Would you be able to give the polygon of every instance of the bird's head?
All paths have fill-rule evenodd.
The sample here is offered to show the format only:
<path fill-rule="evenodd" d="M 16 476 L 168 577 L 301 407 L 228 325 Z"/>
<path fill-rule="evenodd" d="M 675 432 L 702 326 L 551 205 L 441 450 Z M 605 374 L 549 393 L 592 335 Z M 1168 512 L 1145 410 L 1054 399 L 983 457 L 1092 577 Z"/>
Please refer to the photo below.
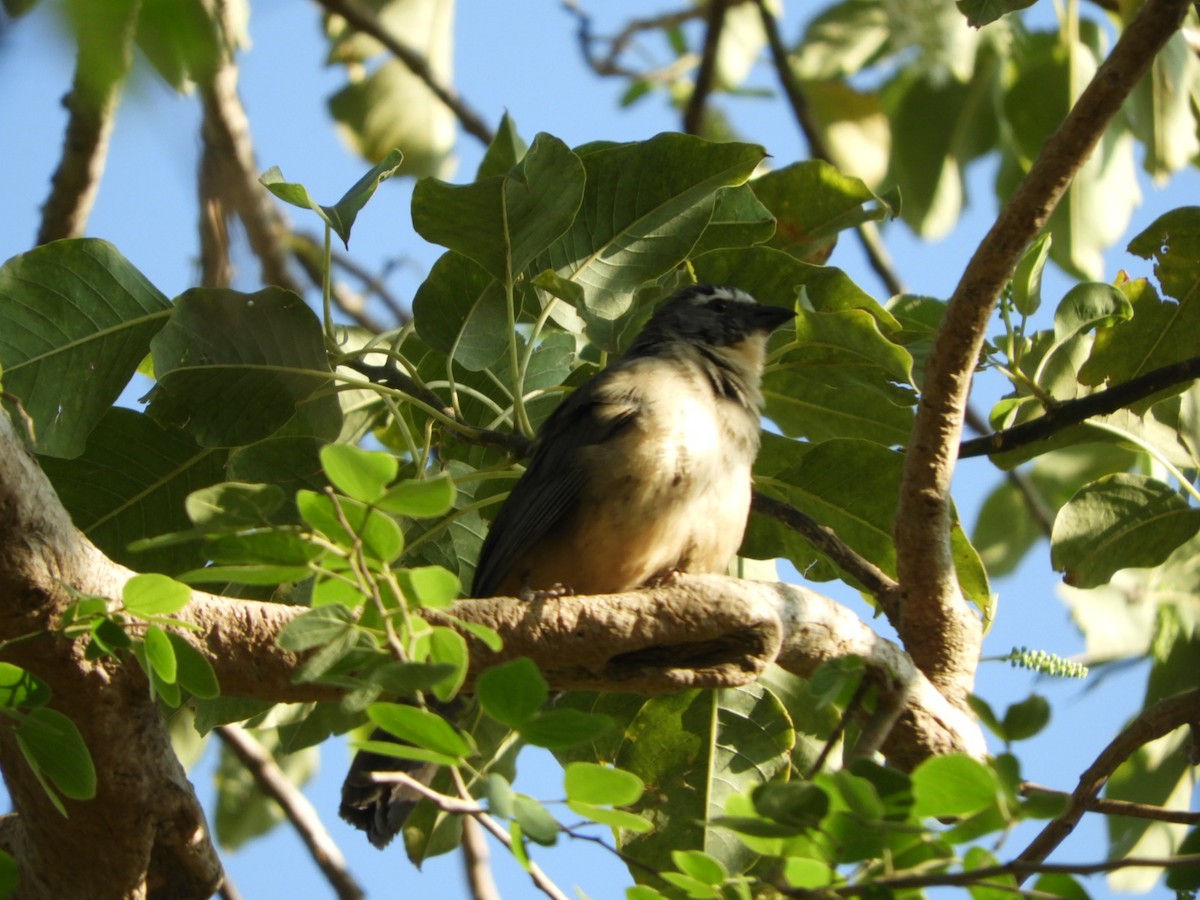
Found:
<path fill-rule="evenodd" d="M 794 318 L 793 310 L 782 307 L 758 304 L 750 294 L 733 287 L 701 284 L 682 289 L 663 304 L 648 321 L 629 350 L 630 356 L 658 354 L 691 347 L 707 355 L 715 354 L 737 364 L 739 370 L 748 369 L 747 374 L 760 372 L 766 339 L 770 332 Z"/>

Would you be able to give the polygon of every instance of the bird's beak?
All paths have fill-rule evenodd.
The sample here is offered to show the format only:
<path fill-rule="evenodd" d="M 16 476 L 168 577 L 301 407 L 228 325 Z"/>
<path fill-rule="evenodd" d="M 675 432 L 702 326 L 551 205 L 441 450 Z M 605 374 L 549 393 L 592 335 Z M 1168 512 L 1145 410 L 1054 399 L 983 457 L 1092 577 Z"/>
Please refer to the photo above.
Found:
<path fill-rule="evenodd" d="M 767 332 L 770 332 L 794 319 L 796 313 L 791 309 L 779 306 L 759 305 L 750 314 L 751 322 L 754 328 Z"/>

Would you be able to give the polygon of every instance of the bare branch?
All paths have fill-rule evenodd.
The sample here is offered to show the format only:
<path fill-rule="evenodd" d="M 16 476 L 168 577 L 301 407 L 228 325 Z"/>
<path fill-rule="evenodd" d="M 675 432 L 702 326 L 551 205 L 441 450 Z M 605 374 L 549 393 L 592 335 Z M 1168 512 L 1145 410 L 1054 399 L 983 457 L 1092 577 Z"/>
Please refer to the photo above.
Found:
<path fill-rule="evenodd" d="M 808 145 L 810 157 L 834 164 L 830 149 L 825 142 L 807 99 L 791 67 L 787 51 L 779 31 L 778 22 L 764 0 L 756 0 L 760 13 L 774 68 L 794 117 Z M 895 271 L 879 236 L 878 230 L 872 222 L 864 222 L 855 229 L 871 267 L 880 278 L 891 295 L 904 293 L 903 283 Z"/>
<path fill-rule="evenodd" d="M 981 639 L 979 623 L 958 590 L 950 546 L 951 508 L 949 491 L 971 381 L 995 302 L 1025 248 L 1042 228 L 1079 168 L 1085 163 L 1108 124 L 1163 45 L 1177 29 L 1189 4 L 1186 0 L 1149 0 L 1121 37 L 1058 131 L 1047 140 L 1034 164 L 971 259 L 953 295 L 929 357 L 914 430 L 907 450 L 895 532 L 899 574 L 905 593 L 904 613 L 896 627 L 916 662 L 951 697 L 962 703 L 973 681 Z"/>
<path fill-rule="evenodd" d="M 500 900 L 500 895 L 490 868 L 490 855 L 483 829 L 473 817 L 465 817 L 462 822 L 463 836 L 461 845 L 463 853 L 465 872 L 473 900 Z"/>
<path fill-rule="evenodd" d="M 512 851 L 512 840 L 507 830 L 501 827 L 479 803 L 439 793 L 418 780 L 402 772 L 378 772 L 371 776 L 378 783 L 401 784 L 429 800 L 442 811 L 452 814 L 471 816 L 508 849 Z M 527 870 L 536 887 L 554 900 L 569 900 L 535 862 L 530 861 Z"/>
<path fill-rule="evenodd" d="M 958 455 L 960 459 L 1007 452 L 1050 437 L 1073 425 L 1081 423 L 1094 416 L 1110 414 L 1167 389 L 1200 377 L 1200 357 L 1193 357 L 1151 371 L 1113 387 L 1053 406 L 1037 418 L 1019 425 L 960 443 Z"/>
<path fill-rule="evenodd" d="M 899 615 L 899 585 L 895 580 L 842 541 L 832 529 L 819 523 L 788 503 L 771 497 L 756 490 L 752 496 L 752 509 L 777 520 L 798 534 L 874 597 L 890 620 Z"/>
<path fill-rule="evenodd" d="M 222 741 L 250 773 L 260 790 L 278 804 L 299 835 L 315 861 L 341 900 L 361 900 L 365 894 L 348 869 L 343 855 L 325 828 L 313 806 L 278 766 L 270 753 L 242 727 L 234 724 L 219 726 L 214 730 Z"/>
<path fill-rule="evenodd" d="M 1011 884 L 991 879 L 1018 876 L 1022 878 L 1035 874 L 1095 875 L 1130 868 L 1185 868 L 1200 865 L 1200 853 L 1159 858 L 1131 857 L 1094 863 L 1062 864 L 1026 863 L 1015 861 L 1005 864 L 977 868 L 963 872 L 910 876 L 886 877 L 853 885 L 826 889 L 829 894 L 845 897 L 857 896 L 880 889 L 901 890 L 945 886 L 993 887 L 1000 890 L 1012 891 Z M 811 890 L 786 890 L 784 896 L 810 897 Z"/>
<path fill-rule="evenodd" d="M 262 282 L 302 294 L 302 289 L 289 270 L 286 240 L 290 227 L 268 193 L 260 184 L 248 119 L 237 91 L 237 67 L 229 55 L 208 80 L 199 85 L 203 114 L 201 133 L 204 146 L 204 164 L 215 170 L 206 176 L 220 191 L 226 205 L 236 211 L 244 225 L 251 248 L 260 261 Z"/>
<path fill-rule="evenodd" d="M 451 87 L 442 84 L 436 77 L 425 58 L 402 42 L 385 28 L 374 11 L 358 0 L 316 0 L 322 7 L 346 20 L 352 27 L 376 39 L 398 60 L 423 82 L 436 97 L 453 112 L 465 130 L 486 145 L 491 143 L 494 133 L 481 117 L 466 104 Z"/>
<path fill-rule="evenodd" d="M 1165 699 L 1142 711 L 1101 753 L 1090 767 L 1081 775 L 1079 785 L 1072 794 L 1070 806 L 1062 815 L 1048 823 L 1039 834 L 1016 859 L 1018 863 L 1039 864 L 1065 840 L 1094 801 L 1116 768 L 1141 747 L 1183 726 L 1200 724 L 1200 688 Z"/>
<path fill-rule="evenodd" d="M 1085 803 L 1086 811 L 1109 815 L 1115 815 L 1188 825 L 1200 824 L 1200 812 L 1169 809 L 1147 804 L 1098 797 L 1094 797 Z M 1021 796 L 1042 795 L 1070 798 L 1070 793 L 1029 782 L 1021 783 L 1020 790 Z"/>
<path fill-rule="evenodd" d="M 685 133 L 699 135 L 703 133 L 703 123 L 705 106 L 708 98 L 715 86 L 717 55 L 729 0 L 709 0 L 707 7 L 707 21 L 704 45 L 692 92 L 684 112 L 682 126 Z"/>
<path fill-rule="evenodd" d="M 132 64 L 132 50 L 140 0 L 117 0 L 111 3 L 81 7 L 86 33 L 79 36 L 77 61 L 71 91 L 63 100 L 69 114 L 62 157 L 52 179 L 52 190 L 42 210 L 42 219 L 36 240 L 39 245 L 58 239 L 82 236 L 99 188 L 123 83 Z"/>

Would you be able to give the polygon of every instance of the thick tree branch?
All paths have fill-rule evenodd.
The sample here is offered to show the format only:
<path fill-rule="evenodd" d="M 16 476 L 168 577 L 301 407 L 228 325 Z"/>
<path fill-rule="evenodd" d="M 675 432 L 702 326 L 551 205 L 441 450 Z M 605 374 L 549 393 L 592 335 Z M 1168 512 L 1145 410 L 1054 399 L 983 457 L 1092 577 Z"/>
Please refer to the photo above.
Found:
<path fill-rule="evenodd" d="M 69 113 L 62 157 L 52 179 L 52 190 L 42 210 L 42 218 L 36 241 L 40 245 L 59 239 L 82 236 L 99 188 L 123 84 L 132 63 L 132 51 L 140 0 L 115 0 L 84 9 L 80 26 L 88 32 L 80 36 L 73 86 L 63 102 Z"/>
<path fill-rule="evenodd" d="M 905 607 L 897 629 L 915 661 L 947 695 L 961 702 L 972 685 L 981 639 L 979 623 L 958 589 L 950 547 L 950 486 L 971 381 L 996 299 L 1028 244 L 1042 228 L 1079 168 L 1086 162 L 1110 121 L 1162 46 L 1177 29 L 1188 6 L 1187 0 L 1149 0 L 1121 37 L 1058 131 L 1050 138 L 971 259 L 953 295 L 929 357 L 914 429 L 907 451 L 895 531 L 899 578 L 905 592 Z"/>
<path fill-rule="evenodd" d="M 117 599 L 131 572 L 107 559 L 74 528 L 50 485 L 6 416 L 0 416 L 0 641 L 9 641 L 5 659 L 42 677 L 54 691 L 52 706 L 75 722 L 92 753 L 99 781 L 96 801 L 69 802 L 69 820 L 56 813 L 25 763 L 10 728 L 0 728 L 0 762 L 19 813 L 0 826 L 0 843 L 19 859 L 26 897 L 150 895 L 176 898 L 209 896 L 222 875 L 200 806 L 172 750 L 162 718 L 137 665 L 85 659 L 83 643 L 64 637 L 58 622 L 78 592 Z M 773 662 L 805 676 L 826 660 L 852 655 L 863 658 L 869 678 L 903 711 L 883 750 L 898 765 L 910 766 L 932 754 L 958 750 L 982 756 L 986 747 L 977 725 L 942 698 L 898 647 L 878 637 L 848 609 L 803 588 L 710 576 L 688 577 L 651 589 L 610 596 L 550 598 L 527 602 L 511 598 L 459 601 L 448 612 L 458 619 L 488 624 L 504 636 L 505 648 L 499 655 L 468 637 L 471 655 L 467 689 L 483 669 L 519 655 L 532 657 L 554 689 L 584 688 L 658 694 L 693 687 L 727 687 L 749 683 Z M 224 694 L 281 702 L 337 699 L 337 688 L 292 682 L 301 658 L 277 646 L 277 635 L 306 608 L 221 597 L 196 591 L 178 617 L 200 627 L 177 631 L 210 659 Z M 453 626 L 455 621 L 429 613 L 427 618 Z M 106 838 L 115 832 L 124 836 L 118 847 Z"/>
<path fill-rule="evenodd" d="M 355 0 L 316 0 L 322 7 L 346 20 L 355 29 L 369 35 L 379 42 L 399 61 L 424 83 L 435 96 L 454 113 L 465 130 L 486 145 L 490 144 L 494 136 L 492 129 L 457 94 L 451 87 L 442 84 L 436 77 L 425 58 L 402 42 L 385 28 L 371 8 Z"/>
<path fill-rule="evenodd" d="M 1095 800 L 1115 770 L 1139 748 L 1185 725 L 1200 727 L 1200 689 L 1167 698 L 1144 710 L 1105 748 L 1093 763 L 1081 776 L 1078 786 L 1072 794 L 1069 807 L 1062 815 L 1048 823 L 1039 834 L 1016 859 L 1019 863 L 1040 864 L 1065 840 Z"/>
<path fill-rule="evenodd" d="M 269 751 L 244 729 L 236 725 L 223 725 L 214 729 L 218 736 L 249 772 L 261 791 L 278 804 L 301 838 L 340 900 L 361 900 L 365 894 L 347 867 L 345 858 L 329 834 L 312 805 L 291 780 L 279 767 Z"/>
<path fill-rule="evenodd" d="M 1094 416 L 1107 415 L 1175 386 L 1200 377 L 1200 357 L 1193 357 L 1151 371 L 1128 381 L 1088 395 L 1052 406 L 1037 418 L 1013 427 L 962 442 L 958 454 L 959 459 L 1002 453 L 1051 437 L 1070 426 L 1081 423 Z"/>

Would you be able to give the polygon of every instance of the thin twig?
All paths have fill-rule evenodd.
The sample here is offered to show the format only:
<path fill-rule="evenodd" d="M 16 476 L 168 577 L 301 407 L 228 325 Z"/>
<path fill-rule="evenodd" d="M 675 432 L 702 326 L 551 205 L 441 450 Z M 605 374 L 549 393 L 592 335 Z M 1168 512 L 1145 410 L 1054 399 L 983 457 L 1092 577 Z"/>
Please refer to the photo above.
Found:
<path fill-rule="evenodd" d="M 355 278 L 362 282 L 365 293 L 376 296 L 394 317 L 397 324 L 403 324 L 411 319 L 411 313 L 405 305 L 389 291 L 381 278 L 368 270 L 348 255 L 335 249 L 332 254 L 332 260 L 335 266 L 346 271 Z M 315 250 L 320 247 L 320 243 L 313 235 L 296 233 L 293 237 L 294 241 L 303 243 Z"/>
<path fill-rule="evenodd" d="M 494 136 L 493 130 L 484 123 L 483 119 L 464 102 L 452 88 L 440 82 L 423 56 L 402 42 L 386 28 L 372 9 L 357 0 L 316 0 L 319 4 L 329 11 L 341 17 L 355 29 L 369 35 L 379 42 L 414 75 L 423 82 L 442 103 L 453 112 L 465 130 L 486 145 L 490 144 Z"/>
<path fill-rule="evenodd" d="M 970 688 L 978 658 L 982 629 L 958 589 L 950 543 L 951 521 L 950 488 L 971 380 L 997 299 L 1026 247 L 1041 230 L 1081 166 L 1087 161 L 1107 126 L 1168 39 L 1177 30 L 1189 5 L 1188 0 L 1149 0 L 1128 26 L 1056 133 L 1045 142 L 1037 158 L 969 262 L 950 301 L 926 365 L 924 383 L 911 440 L 905 458 L 895 532 L 899 578 L 906 594 L 903 615 L 895 624 L 914 661 L 953 701 L 963 697 Z"/>
<path fill-rule="evenodd" d="M 1142 711 L 1101 753 L 1090 767 L 1081 775 L 1079 785 L 1071 795 L 1070 805 L 1062 815 L 1048 823 L 1038 835 L 1017 858 L 1017 862 L 1025 864 L 1039 864 L 1065 840 L 1088 809 L 1117 767 L 1141 747 L 1183 726 L 1200 724 L 1200 688 L 1165 699 Z"/>
<path fill-rule="evenodd" d="M 239 760 L 253 778 L 259 789 L 278 804 L 305 844 L 313 858 L 341 900 L 361 900 L 365 894 L 352 875 L 340 850 L 329 835 L 312 805 L 280 769 L 268 751 L 239 725 L 225 725 L 216 727 L 216 732 L 225 745 Z"/>
<path fill-rule="evenodd" d="M 434 790 L 420 781 L 403 772 L 372 772 L 372 779 L 379 784 L 401 784 L 429 800 L 439 809 L 446 813 L 472 816 L 492 835 L 511 851 L 513 846 L 511 836 L 479 803 L 446 795 Z M 567 898 L 537 864 L 530 860 L 527 870 L 536 887 L 554 900 L 567 900 Z"/>
<path fill-rule="evenodd" d="M 335 307 L 366 331 L 376 335 L 381 334 L 386 328 L 367 312 L 362 298 L 354 295 L 338 282 L 331 285 L 331 299 Z M 293 240 L 291 244 L 294 257 L 314 285 L 319 288 L 324 286 L 324 267 L 323 250 L 312 245 L 305 240 Z"/>
<path fill-rule="evenodd" d="M 52 179 L 51 191 L 42 209 L 42 216 L 36 240 L 39 246 L 54 240 L 82 236 L 98 192 L 123 83 L 132 63 L 134 35 L 141 0 L 119 0 L 88 11 L 90 33 L 79 37 L 77 59 L 71 91 L 63 100 L 68 113 L 63 153 Z"/>
<path fill-rule="evenodd" d="M 1110 414 L 1169 388 L 1200 377 L 1200 357 L 1193 357 L 1151 371 L 1116 386 L 1052 406 L 1037 418 L 1019 425 L 960 443 L 958 455 L 960 459 L 1006 452 L 1053 436 L 1067 427 L 1081 423 L 1094 416 Z"/>
<path fill-rule="evenodd" d="M 819 523 L 792 505 L 758 491 L 752 494 L 752 510 L 777 520 L 798 534 L 874 597 L 889 617 L 899 612 L 899 585 L 895 580 L 840 539 L 832 529 Z"/>
<path fill-rule="evenodd" d="M 705 106 L 709 97 L 715 86 L 717 57 L 727 8 L 729 0 L 709 0 L 707 7 L 707 19 L 704 45 L 692 92 L 684 112 L 682 124 L 683 131 L 689 134 L 699 135 L 703 133 L 703 125 Z"/>
<path fill-rule="evenodd" d="M 394 365 L 373 366 L 360 360 L 348 359 L 340 364 L 365 376 L 373 382 L 398 390 L 427 405 L 451 415 L 453 411 L 449 409 L 441 398 L 431 391 L 419 385 L 409 376 Z M 469 442 L 496 449 L 519 456 L 527 456 L 531 450 L 531 442 L 522 435 L 479 428 L 471 428 L 469 433 L 461 432 L 458 437 Z"/>
<path fill-rule="evenodd" d="M 1086 876 L 1111 872 L 1129 868 L 1186 868 L 1200 865 L 1200 853 L 1161 858 L 1131 857 L 1094 863 L 1066 864 L 1026 863 L 1016 861 L 1000 865 L 981 867 L 964 872 L 880 878 L 858 884 L 825 889 L 830 894 L 845 897 L 855 896 L 878 890 L 899 890 L 929 887 L 953 886 L 991 887 L 1012 892 L 1012 886 L 1003 882 L 994 882 L 989 879 L 1017 876 L 1021 879 L 1032 874 L 1061 874 Z M 805 889 L 783 891 L 785 896 L 810 897 L 812 892 Z"/>
<path fill-rule="evenodd" d="M 1200 824 L 1200 812 L 1169 809 L 1153 805 L 1098 797 L 1094 797 L 1084 804 L 1087 811 L 1108 815 L 1115 815 L 1188 825 Z M 1035 794 L 1069 798 L 1072 794 L 1030 782 L 1020 784 L 1020 792 L 1023 797 Z"/>

